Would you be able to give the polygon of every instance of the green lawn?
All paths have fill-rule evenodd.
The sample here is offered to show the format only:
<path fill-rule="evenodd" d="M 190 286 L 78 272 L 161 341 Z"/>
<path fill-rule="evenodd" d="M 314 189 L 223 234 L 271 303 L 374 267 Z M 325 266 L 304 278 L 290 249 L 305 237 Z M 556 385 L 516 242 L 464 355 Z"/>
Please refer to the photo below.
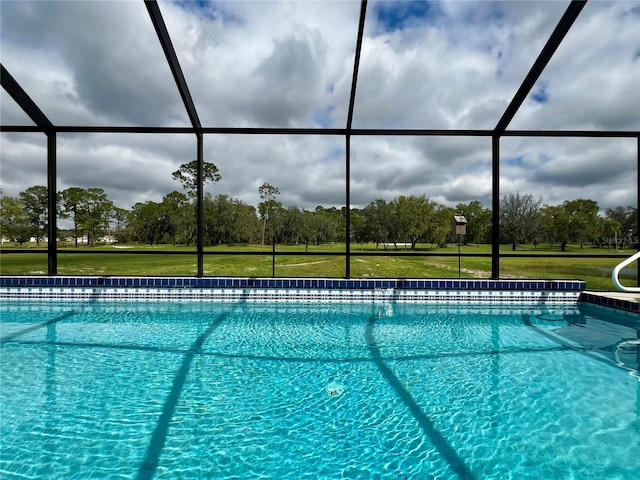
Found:
<path fill-rule="evenodd" d="M 195 247 L 132 245 L 74 248 L 61 246 L 58 255 L 58 273 L 65 275 L 143 275 L 154 276 L 177 275 L 192 276 L 197 274 Z M 609 290 L 614 288 L 609 273 L 618 263 L 632 254 L 632 249 L 618 252 L 619 258 L 595 258 L 590 255 L 616 253 L 607 249 L 570 247 L 559 257 L 545 257 L 546 254 L 561 254 L 557 246 L 521 246 L 514 252 L 507 244 L 500 249 L 502 254 L 528 254 L 536 257 L 500 257 L 501 278 L 564 278 L 585 280 L 590 290 Z M 491 257 L 461 257 L 459 274 L 457 256 L 439 256 L 419 257 L 403 247 L 376 250 L 374 245 L 352 244 L 350 269 L 352 278 L 458 278 L 490 278 Z M 329 254 L 345 252 L 345 244 L 309 246 L 310 255 L 304 255 L 305 249 L 303 245 L 286 246 L 278 245 L 275 252 L 295 254 L 276 256 L 275 273 L 277 277 L 326 277 L 343 278 L 346 274 L 345 257 Z M 204 272 L 206 276 L 231 276 L 270 277 L 274 269 L 271 244 L 206 247 L 205 252 L 216 253 L 204 256 Z M 0 251 L 0 275 L 44 275 L 47 271 L 47 257 L 45 248 L 33 249 L 42 253 L 26 254 L 10 253 L 15 248 L 4 245 Z M 458 253 L 457 244 L 437 249 L 431 245 L 418 245 L 417 252 L 446 253 Z M 461 246 L 461 253 L 490 253 L 492 248 L 488 245 Z M 635 285 L 636 264 L 623 271 L 623 283 L 630 286 Z M 165 256 L 122 252 L 143 252 L 148 250 L 165 251 Z M 261 252 L 266 255 L 228 255 L 233 252 Z M 393 256 L 373 255 L 359 256 L 360 253 L 374 254 L 378 252 L 393 253 Z M 100 254 L 96 252 L 106 251 L 122 253 Z M 174 254 L 169 252 L 193 253 L 192 255 Z M 585 258 L 576 257 L 577 253 L 590 256 Z"/>

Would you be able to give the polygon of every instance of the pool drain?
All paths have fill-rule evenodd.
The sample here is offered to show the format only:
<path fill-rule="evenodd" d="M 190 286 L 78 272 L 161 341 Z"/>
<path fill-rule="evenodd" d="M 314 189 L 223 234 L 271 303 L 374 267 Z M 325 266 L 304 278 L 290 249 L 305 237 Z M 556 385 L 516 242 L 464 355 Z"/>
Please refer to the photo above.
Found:
<path fill-rule="evenodd" d="M 344 392 L 344 386 L 337 383 L 332 382 L 325 387 L 325 391 L 331 396 L 338 396 L 343 394 Z"/>

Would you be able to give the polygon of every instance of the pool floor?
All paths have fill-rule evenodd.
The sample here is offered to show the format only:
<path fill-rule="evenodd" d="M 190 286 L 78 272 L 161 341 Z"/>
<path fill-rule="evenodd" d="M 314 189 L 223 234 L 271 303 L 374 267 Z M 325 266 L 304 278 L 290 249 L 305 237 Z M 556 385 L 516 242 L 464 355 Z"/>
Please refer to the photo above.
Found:
<path fill-rule="evenodd" d="M 228 304 L 197 302 L 9 302 L 1 304 L 0 399 L 1 426 L 0 478 L 97 479 L 519 479 L 640 479 L 640 383 L 638 375 L 638 328 L 633 316 L 599 315 L 604 309 L 582 312 L 575 304 L 555 305 L 294 304 Z"/>

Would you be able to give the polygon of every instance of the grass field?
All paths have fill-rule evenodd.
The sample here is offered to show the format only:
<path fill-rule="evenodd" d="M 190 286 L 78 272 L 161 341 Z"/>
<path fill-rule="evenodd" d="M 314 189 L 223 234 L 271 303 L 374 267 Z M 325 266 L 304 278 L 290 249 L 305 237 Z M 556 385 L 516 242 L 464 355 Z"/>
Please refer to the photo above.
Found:
<path fill-rule="evenodd" d="M 128 245 L 81 247 L 60 246 L 58 254 L 58 273 L 65 275 L 131 275 L 154 276 L 176 275 L 192 276 L 197 274 L 195 247 Z M 590 290 L 610 290 L 614 288 L 610 277 L 611 271 L 618 263 L 632 254 L 634 250 L 620 250 L 617 258 L 599 258 L 595 256 L 617 253 L 603 248 L 583 248 L 569 246 L 566 252 L 560 252 L 557 246 L 520 246 L 515 252 L 506 244 L 501 249 L 501 254 L 533 255 L 533 257 L 500 257 L 500 278 L 537 278 L 546 279 L 561 278 L 585 280 Z M 352 278 L 458 278 L 489 278 L 491 273 L 491 257 L 461 257 L 459 273 L 457 256 L 418 256 L 403 247 L 376 250 L 374 245 L 351 244 L 350 271 Z M 346 270 L 345 257 L 334 255 L 346 252 L 344 243 L 309 247 L 310 255 L 304 255 L 304 245 L 276 246 L 276 254 L 275 265 L 275 276 L 280 277 L 325 277 L 344 278 Z M 210 246 L 205 248 L 204 275 L 211 276 L 271 277 L 274 269 L 271 245 Z M 27 254 L 11 253 L 16 247 L 3 245 L 0 251 L 0 275 L 30 275 L 47 274 L 46 246 Z M 452 245 L 437 249 L 430 245 L 418 245 L 416 252 L 457 254 L 458 246 Z M 461 254 L 491 254 L 490 245 L 468 245 L 461 247 Z M 636 285 L 636 263 L 623 271 L 622 284 L 630 286 Z M 166 253 L 159 255 L 143 254 L 151 250 Z M 230 255 L 234 252 L 252 252 L 252 255 Z M 562 257 L 549 257 L 544 255 L 561 253 Z M 394 255 L 375 255 L 376 252 Z"/>

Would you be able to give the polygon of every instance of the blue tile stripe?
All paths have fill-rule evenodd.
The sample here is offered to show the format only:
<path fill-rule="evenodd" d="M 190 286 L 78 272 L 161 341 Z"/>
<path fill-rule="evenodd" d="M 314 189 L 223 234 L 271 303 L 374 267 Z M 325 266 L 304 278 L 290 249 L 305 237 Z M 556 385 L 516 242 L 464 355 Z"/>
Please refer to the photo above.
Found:
<path fill-rule="evenodd" d="M 602 296 L 600 295 L 594 295 L 587 292 L 581 292 L 578 301 L 581 302 L 613 308 L 619 310 L 640 314 L 640 304 L 622 299 Z"/>
<path fill-rule="evenodd" d="M 273 288 L 362 290 L 381 289 L 423 290 L 428 289 L 461 290 L 507 290 L 530 291 L 570 291 L 579 292 L 586 289 L 586 282 L 579 280 L 522 280 L 434 279 L 395 279 L 357 280 L 306 278 L 217 278 L 207 277 L 203 278 L 189 277 L 116 277 L 36 276 L 0 276 L 0 287 L 59 287 L 63 288 L 76 287 L 90 288 L 101 287 L 134 288 L 139 287 L 160 288 Z"/>

